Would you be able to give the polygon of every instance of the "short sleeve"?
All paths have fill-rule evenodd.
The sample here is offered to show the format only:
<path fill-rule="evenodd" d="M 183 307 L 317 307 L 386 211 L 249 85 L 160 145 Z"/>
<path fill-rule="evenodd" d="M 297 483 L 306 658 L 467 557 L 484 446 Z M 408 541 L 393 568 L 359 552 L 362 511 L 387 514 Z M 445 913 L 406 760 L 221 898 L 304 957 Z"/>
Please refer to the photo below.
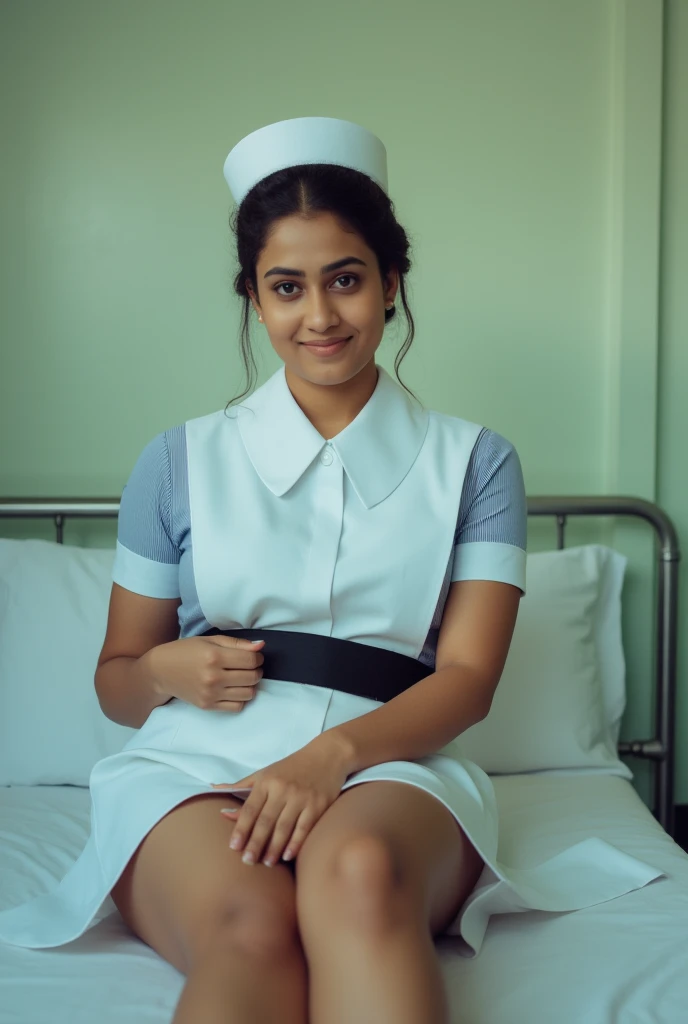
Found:
<path fill-rule="evenodd" d="M 135 593 L 156 598 L 174 598 L 180 596 L 179 577 L 180 551 L 173 541 L 171 533 L 171 492 L 172 488 L 170 458 L 165 431 L 148 443 L 139 456 L 122 493 L 118 521 L 118 535 L 112 575 L 113 581 L 122 587 Z"/>
<path fill-rule="evenodd" d="M 484 428 L 475 444 L 467 470 L 458 518 L 451 581 L 477 579 L 510 583 L 526 593 L 527 502 L 521 463 L 513 445 L 502 436 Z"/>

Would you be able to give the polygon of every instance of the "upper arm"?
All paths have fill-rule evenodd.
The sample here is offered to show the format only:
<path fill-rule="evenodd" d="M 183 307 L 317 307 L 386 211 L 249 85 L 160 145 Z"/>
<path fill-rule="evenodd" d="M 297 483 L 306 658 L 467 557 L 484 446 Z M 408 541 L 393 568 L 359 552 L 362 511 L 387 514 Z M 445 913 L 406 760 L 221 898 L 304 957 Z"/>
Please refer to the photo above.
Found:
<path fill-rule="evenodd" d="M 520 598 L 525 592 L 527 504 L 521 464 L 515 449 L 506 439 L 491 431 L 483 431 L 476 443 L 467 472 L 458 520 L 450 587 L 440 624 L 435 663 L 436 671 L 449 664 L 465 665 L 484 679 L 488 706 L 491 701 L 506 660 L 516 621 Z"/>
<path fill-rule="evenodd" d="M 182 602 L 177 598 L 165 599 L 153 598 L 134 593 L 113 582 L 110 600 L 105 640 L 98 661 L 98 667 L 110 659 L 121 656 L 140 657 L 153 647 L 179 639 L 179 627 L 177 610 Z"/>
<path fill-rule="evenodd" d="M 510 584 L 486 580 L 468 580 L 451 583 L 438 635 L 435 666 L 436 671 L 448 665 L 464 665 L 484 679 L 486 707 L 489 707 L 503 670 L 515 626 L 521 595 L 520 589 Z"/>
<path fill-rule="evenodd" d="M 139 657 L 153 647 L 177 639 L 179 635 L 178 610 L 181 603 L 179 584 L 179 566 L 180 552 L 172 533 L 172 476 L 166 437 L 163 432 L 149 442 L 138 457 L 122 494 L 118 519 L 117 547 L 112 574 L 113 581 L 105 640 L 97 665 L 118 656 Z"/>
<path fill-rule="evenodd" d="M 490 580 L 515 585 L 525 594 L 526 543 L 527 539 L 527 502 L 521 463 L 514 446 L 499 434 L 485 429 L 476 442 L 466 473 L 458 517 L 451 580 Z"/>

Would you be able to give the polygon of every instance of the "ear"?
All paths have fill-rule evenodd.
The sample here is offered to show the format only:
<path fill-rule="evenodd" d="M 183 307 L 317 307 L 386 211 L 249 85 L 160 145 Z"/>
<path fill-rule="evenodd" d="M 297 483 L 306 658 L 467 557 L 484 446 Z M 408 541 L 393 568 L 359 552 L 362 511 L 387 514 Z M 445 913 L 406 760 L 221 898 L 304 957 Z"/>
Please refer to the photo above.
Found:
<path fill-rule="evenodd" d="M 384 298 L 385 304 L 391 303 L 395 301 L 397 293 L 399 281 L 399 276 L 396 268 L 392 268 L 386 276 L 384 282 Z"/>
<path fill-rule="evenodd" d="M 261 310 L 254 292 L 252 287 L 248 279 L 246 283 L 246 288 L 251 301 L 254 308 L 257 314 L 260 314 Z"/>

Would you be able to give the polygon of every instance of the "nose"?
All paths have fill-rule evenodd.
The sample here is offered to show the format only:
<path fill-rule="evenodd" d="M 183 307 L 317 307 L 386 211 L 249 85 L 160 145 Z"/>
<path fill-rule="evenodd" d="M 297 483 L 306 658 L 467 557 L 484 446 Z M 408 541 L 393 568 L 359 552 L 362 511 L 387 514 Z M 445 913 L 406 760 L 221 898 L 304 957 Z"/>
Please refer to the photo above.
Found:
<path fill-rule="evenodd" d="M 328 293 L 321 293 L 314 289 L 309 297 L 304 315 L 304 324 L 307 329 L 321 336 L 330 328 L 339 323 L 339 316 L 334 302 Z"/>

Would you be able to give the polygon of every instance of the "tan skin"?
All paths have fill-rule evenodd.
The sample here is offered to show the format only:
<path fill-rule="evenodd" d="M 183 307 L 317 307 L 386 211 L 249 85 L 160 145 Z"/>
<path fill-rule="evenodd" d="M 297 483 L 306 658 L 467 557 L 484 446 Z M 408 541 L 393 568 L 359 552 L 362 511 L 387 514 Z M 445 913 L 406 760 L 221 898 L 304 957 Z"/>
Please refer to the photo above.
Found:
<path fill-rule="evenodd" d="M 188 976 L 172 1024 L 277 1020 L 284 1024 L 450 1024 L 449 1007 L 433 939 L 454 919 L 481 872 L 483 862 L 452 815 L 430 794 L 402 782 L 381 781 L 355 785 L 337 797 L 311 827 L 293 863 L 248 864 L 227 845 L 235 825 L 220 809 L 242 803 L 221 792 L 190 798 L 173 809 L 145 837 L 112 891 L 113 899 L 133 931 Z M 384 332 L 384 310 L 396 297 L 399 276 L 394 271 L 383 281 L 375 256 L 361 237 L 328 213 L 309 218 L 296 215 L 276 222 L 256 265 L 257 291 L 249 287 L 251 301 L 284 365 L 288 385 L 299 406 L 324 438 L 332 438 L 353 420 L 373 394 L 377 381 L 375 354 Z M 487 710 L 503 668 L 516 619 L 520 594 L 516 587 L 489 581 L 462 581 L 451 584 L 438 640 L 436 667 L 463 664 L 482 682 Z M 107 643 L 136 655 L 174 636 L 178 601 L 144 598 L 113 586 Z M 335 357 L 318 358 L 298 343 L 341 336 L 352 339 Z M 321 274 L 322 266 L 352 256 L 364 261 Z M 278 266 L 304 271 L 304 276 L 264 274 Z"/>
<path fill-rule="evenodd" d="M 310 220 L 296 214 L 276 222 L 257 263 L 256 272 L 258 294 L 247 284 L 255 312 L 263 318 L 272 346 L 285 365 L 286 380 L 297 403 L 323 437 L 332 438 L 353 420 L 371 397 L 377 383 L 375 353 L 381 341 L 385 325 L 385 307 L 394 304 L 398 286 L 398 274 L 394 269 L 383 282 L 376 256 L 363 239 L 331 214 L 322 213 Z M 340 353 L 326 359 L 313 354 L 300 342 L 321 341 L 342 336 L 352 338 Z M 364 264 L 352 263 L 322 275 L 321 268 L 347 257 L 363 260 Z M 275 266 L 304 271 L 305 277 L 281 274 L 266 276 Z"/>

